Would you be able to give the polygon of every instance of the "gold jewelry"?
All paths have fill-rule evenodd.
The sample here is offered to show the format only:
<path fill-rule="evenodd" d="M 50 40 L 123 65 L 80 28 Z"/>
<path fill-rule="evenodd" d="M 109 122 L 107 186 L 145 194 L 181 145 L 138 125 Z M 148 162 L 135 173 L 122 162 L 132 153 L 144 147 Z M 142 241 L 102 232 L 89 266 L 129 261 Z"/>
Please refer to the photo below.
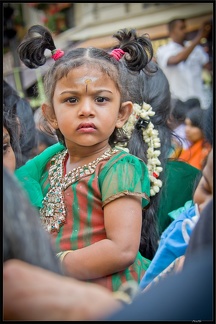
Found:
<path fill-rule="evenodd" d="M 73 252 L 73 250 L 68 250 L 66 251 L 60 252 L 56 254 L 57 258 L 59 258 L 59 259 L 62 264 L 64 257 L 65 259 L 65 257 L 69 252 Z"/>
<path fill-rule="evenodd" d="M 75 168 L 65 175 L 63 175 L 64 171 L 64 162 L 68 151 L 66 150 L 56 155 L 51 159 L 50 164 L 49 175 L 50 187 L 46 195 L 43 200 L 43 206 L 40 210 L 40 217 L 42 225 L 48 233 L 55 232 L 53 231 L 59 232 L 60 228 L 66 221 L 66 207 L 65 207 L 63 191 L 67 189 L 70 185 L 78 181 L 79 179 L 94 173 L 97 166 L 100 161 L 107 160 L 114 154 L 119 151 L 115 149 L 109 149 L 95 160 L 91 162 L 80 167 Z"/>

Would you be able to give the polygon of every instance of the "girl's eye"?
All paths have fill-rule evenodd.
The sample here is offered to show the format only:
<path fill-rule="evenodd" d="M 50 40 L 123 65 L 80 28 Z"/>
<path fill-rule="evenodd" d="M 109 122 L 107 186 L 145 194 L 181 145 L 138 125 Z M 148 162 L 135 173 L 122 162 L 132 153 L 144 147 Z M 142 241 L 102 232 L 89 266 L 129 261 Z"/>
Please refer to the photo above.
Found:
<path fill-rule="evenodd" d="M 97 97 L 96 100 L 96 102 L 102 102 L 109 101 L 109 99 L 104 97 Z"/>
<path fill-rule="evenodd" d="M 64 100 L 64 102 L 75 103 L 77 102 L 77 99 L 73 97 L 69 98 L 68 98 Z"/>
<path fill-rule="evenodd" d="M 10 143 L 3 143 L 3 154 L 6 154 L 8 150 L 11 146 Z"/>

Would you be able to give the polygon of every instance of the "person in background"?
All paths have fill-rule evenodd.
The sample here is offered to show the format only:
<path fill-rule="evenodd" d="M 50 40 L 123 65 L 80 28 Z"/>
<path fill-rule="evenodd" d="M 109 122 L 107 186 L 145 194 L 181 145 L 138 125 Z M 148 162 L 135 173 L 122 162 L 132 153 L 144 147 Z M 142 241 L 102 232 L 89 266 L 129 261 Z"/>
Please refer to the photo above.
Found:
<path fill-rule="evenodd" d="M 37 25 L 32 27 L 18 49 L 20 60 L 30 68 L 39 67 L 47 61 L 44 55 L 45 48 L 51 50 L 55 62 L 46 75 L 44 82 L 47 100 L 42 106 L 44 116 L 55 130 L 60 142 L 48 148 L 17 171 L 16 175 L 27 192 L 33 205 L 39 209 L 42 225 L 50 234 L 55 245 L 57 255 L 60 259 L 65 270 L 71 277 L 85 281 L 96 283 L 116 292 L 123 282 L 130 281 L 138 283 L 146 268 L 146 262 L 139 252 L 140 235 L 142 222 L 142 209 L 149 205 L 150 184 L 147 166 L 143 161 L 123 150 L 115 147 L 118 142 L 128 142 L 122 128 L 132 111 L 133 105 L 129 98 L 127 81 L 128 71 L 136 73 L 143 69 L 151 59 L 153 50 L 150 40 L 144 36 L 137 37 L 135 30 L 119 30 L 120 41 L 118 47 L 109 53 L 101 49 L 93 48 L 80 48 L 72 49 L 66 54 L 56 48 L 50 32 L 42 26 Z M 134 240 L 127 240 L 130 235 Z"/>
<path fill-rule="evenodd" d="M 212 22 L 210 21 L 205 22 L 191 41 L 186 41 L 186 23 L 184 18 L 176 18 L 169 22 L 168 25 L 169 35 L 171 39 L 168 43 L 158 48 L 156 55 L 156 59 L 158 64 L 162 69 L 167 77 L 169 82 L 172 97 L 185 101 L 190 98 L 196 97 L 200 100 L 201 108 L 207 109 L 204 91 L 204 87 L 202 77 L 203 68 L 207 68 L 209 64 L 209 57 L 200 44 L 201 38 L 207 38 L 212 28 Z"/>
<path fill-rule="evenodd" d="M 194 193 L 193 201 L 189 201 L 181 208 L 170 213 L 170 216 L 174 219 L 172 222 L 162 234 L 160 239 L 160 243 L 157 251 L 150 265 L 144 275 L 139 285 L 141 290 L 148 289 L 150 285 L 155 284 L 171 271 L 175 271 L 176 266 L 175 261 L 182 256 L 184 256 L 188 246 L 188 242 L 185 238 L 182 228 L 185 219 L 191 220 L 191 226 L 195 226 L 199 219 L 199 216 L 205 206 L 213 197 L 213 150 L 210 151 L 207 162 L 202 172 L 202 176 Z M 189 237 L 193 231 L 193 227 L 187 229 Z"/>
<path fill-rule="evenodd" d="M 4 103 L 3 105 L 3 165 L 6 167 L 13 173 L 17 167 L 21 166 L 22 162 L 21 164 L 22 159 L 21 150 L 19 140 L 19 122 L 17 116 L 16 110 L 16 106 L 11 107 L 7 107 Z"/>
<path fill-rule="evenodd" d="M 185 122 L 185 132 L 187 141 L 189 141 L 190 145 L 187 149 L 183 149 L 180 154 L 178 159 L 184 161 L 197 168 L 202 170 L 205 163 L 206 158 L 211 150 L 211 145 L 206 138 L 204 133 L 204 129 L 205 115 L 207 114 L 207 110 L 204 111 L 200 108 L 194 108 L 186 113 Z"/>
<path fill-rule="evenodd" d="M 189 243 L 185 253 L 185 256 L 183 265 L 183 269 L 185 269 L 190 263 L 191 258 L 199 252 L 201 251 L 204 255 L 207 248 L 210 247 L 211 249 L 211 256 L 212 262 L 213 262 L 215 255 L 213 248 L 215 234 L 214 231 L 214 221 L 213 208 L 214 198 L 212 198 L 207 204 L 206 206 L 203 206 L 203 212 L 201 212 L 202 218 L 201 216 L 195 227 L 191 235 Z M 212 274 L 207 272 L 206 272 L 207 277 L 208 276 Z"/>
<path fill-rule="evenodd" d="M 16 111 L 20 126 L 20 144 L 22 155 L 21 165 L 24 165 L 29 158 L 31 158 L 32 149 L 34 149 L 36 144 L 36 129 L 33 116 L 33 111 L 29 103 L 26 98 L 21 98 L 13 88 L 3 79 L 3 102 L 7 107 L 11 107 L 16 106 Z"/>
<path fill-rule="evenodd" d="M 197 169 L 184 162 L 181 162 L 176 159 L 170 158 L 170 152 L 172 148 L 172 137 L 176 136 L 170 128 L 168 123 L 171 110 L 169 83 L 161 68 L 157 66 L 154 62 L 150 62 L 148 67 L 156 72 L 150 74 L 142 72 L 137 75 L 128 76 L 130 83 L 130 95 L 131 99 L 134 103 L 134 113 L 130 117 L 124 128 L 129 137 L 128 148 L 130 153 L 140 158 L 146 162 L 152 153 L 145 136 L 145 132 L 154 132 L 156 136 L 155 142 L 159 152 L 157 152 L 155 170 L 156 180 L 161 180 L 162 185 L 150 198 L 150 204 L 147 210 L 143 210 L 143 220 L 140 249 L 141 254 L 151 261 L 158 247 L 158 242 L 161 234 L 172 221 L 168 214 L 175 209 L 182 207 L 188 200 L 192 200 L 194 185 L 197 177 L 201 172 Z M 146 117 L 146 113 L 152 109 L 152 114 L 147 121 L 150 125 L 147 128 Z M 158 173 L 157 167 L 164 169 Z M 150 121 L 154 126 L 152 130 Z"/>
<path fill-rule="evenodd" d="M 181 267 L 184 260 L 185 251 L 187 251 L 188 239 L 190 243 L 190 237 L 194 227 L 199 220 L 199 216 L 209 201 L 213 199 L 213 148 L 209 154 L 206 163 L 199 181 L 195 187 L 193 198 L 193 200 L 186 202 L 186 204 L 180 208 L 169 213 L 169 215 L 173 220 L 172 222 L 162 234 L 160 239 L 160 243 L 157 251 L 149 267 L 142 278 L 140 285 L 140 289 L 148 289 L 153 284 L 165 277 L 169 272 L 179 270 L 179 263 Z M 213 145 L 213 104 L 212 102 L 209 108 L 206 112 L 205 110 L 204 127 L 204 132 L 205 136 L 211 145 Z M 187 235 L 184 235 L 184 222 L 190 223 L 190 228 L 186 227 Z M 188 219 L 192 221 L 187 221 Z"/>
<path fill-rule="evenodd" d="M 178 137 L 174 136 L 173 137 L 172 139 L 173 143 L 174 148 L 175 146 L 174 153 L 177 158 L 182 148 L 185 149 L 189 147 L 191 143 L 187 141 L 185 133 L 185 122 L 184 124 L 186 114 L 189 110 L 196 107 L 200 107 L 200 103 L 198 99 L 196 98 L 191 98 L 184 102 L 179 99 L 177 99 L 171 98 L 171 112 L 170 116 L 169 121 L 168 120 L 169 125 L 173 131 Z M 178 141 L 180 138 L 180 144 Z M 172 155 L 169 156 L 172 157 Z"/>

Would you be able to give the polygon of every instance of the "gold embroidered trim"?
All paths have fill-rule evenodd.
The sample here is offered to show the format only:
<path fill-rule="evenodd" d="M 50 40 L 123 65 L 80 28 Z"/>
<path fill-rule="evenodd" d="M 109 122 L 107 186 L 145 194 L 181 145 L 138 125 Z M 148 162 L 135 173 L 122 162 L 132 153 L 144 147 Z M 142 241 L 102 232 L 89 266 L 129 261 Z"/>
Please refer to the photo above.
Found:
<path fill-rule="evenodd" d="M 49 175 L 50 187 L 46 195 L 43 200 L 43 206 L 40 210 L 40 216 L 42 225 L 48 233 L 55 232 L 59 232 L 60 227 L 66 222 L 66 208 L 64 202 L 63 191 L 73 183 L 86 176 L 94 173 L 98 163 L 104 160 L 108 160 L 112 155 L 119 151 L 115 149 L 109 149 L 94 161 L 79 167 L 73 169 L 63 177 L 64 163 L 67 154 L 67 150 L 65 150 L 59 154 L 55 155 L 51 160 L 51 165 L 49 171 Z"/>
<path fill-rule="evenodd" d="M 126 191 L 115 194 L 108 198 L 102 203 L 102 207 L 103 207 L 110 202 L 120 197 L 128 195 L 133 196 L 144 198 L 150 202 L 150 198 L 144 193 L 131 192 L 127 190 Z"/>

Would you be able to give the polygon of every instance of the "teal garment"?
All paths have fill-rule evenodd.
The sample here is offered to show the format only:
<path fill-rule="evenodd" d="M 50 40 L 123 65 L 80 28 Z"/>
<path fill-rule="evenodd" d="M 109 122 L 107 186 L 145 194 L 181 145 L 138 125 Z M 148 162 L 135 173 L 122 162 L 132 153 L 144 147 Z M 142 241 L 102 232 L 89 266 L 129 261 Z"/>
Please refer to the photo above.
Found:
<path fill-rule="evenodd" d="M 60 152 L 65 149 L 65 146 L 59 143 L 57 143 L 45 149 L 42 153 L 30 160 L 26 162 L 27 163 L 15 171 L 15 176 L 17 177 L 28 197 L 33 206 L 40 208 L 42 207 L 42 201 L 44 197 L 41 186 L 41 176 L 48 162 L 56 153 Z"/>
<path fill-rule="evenodd" d="M 179 215 L 183 213 L 191 207 L 193 203 L 193 201 L 189 200 L 191 201 L 187 201 L 183 207 L 178 208 L 178 209 L 173 211 L 169 213 L 169 218 L 170 216 L 172 221 L 177 219 L 179 216 Z"/>
<path fill-rule="evenodd" d="M 195 187 L 196 180 L 200 178 L 202 172 L 189 164 L 182 161 L 177 161 L 171 160 L 167 162 L 165 169 L 165 180 L 162 187 L 161 192 L 160 202 L 157 214 L 158 218 L 159 230 L 159 236 L 169 225 L 173 219 L 169 215 L 169 213 L 183 206 L 188 200 L 193 200 L 193 196 Z"/>

